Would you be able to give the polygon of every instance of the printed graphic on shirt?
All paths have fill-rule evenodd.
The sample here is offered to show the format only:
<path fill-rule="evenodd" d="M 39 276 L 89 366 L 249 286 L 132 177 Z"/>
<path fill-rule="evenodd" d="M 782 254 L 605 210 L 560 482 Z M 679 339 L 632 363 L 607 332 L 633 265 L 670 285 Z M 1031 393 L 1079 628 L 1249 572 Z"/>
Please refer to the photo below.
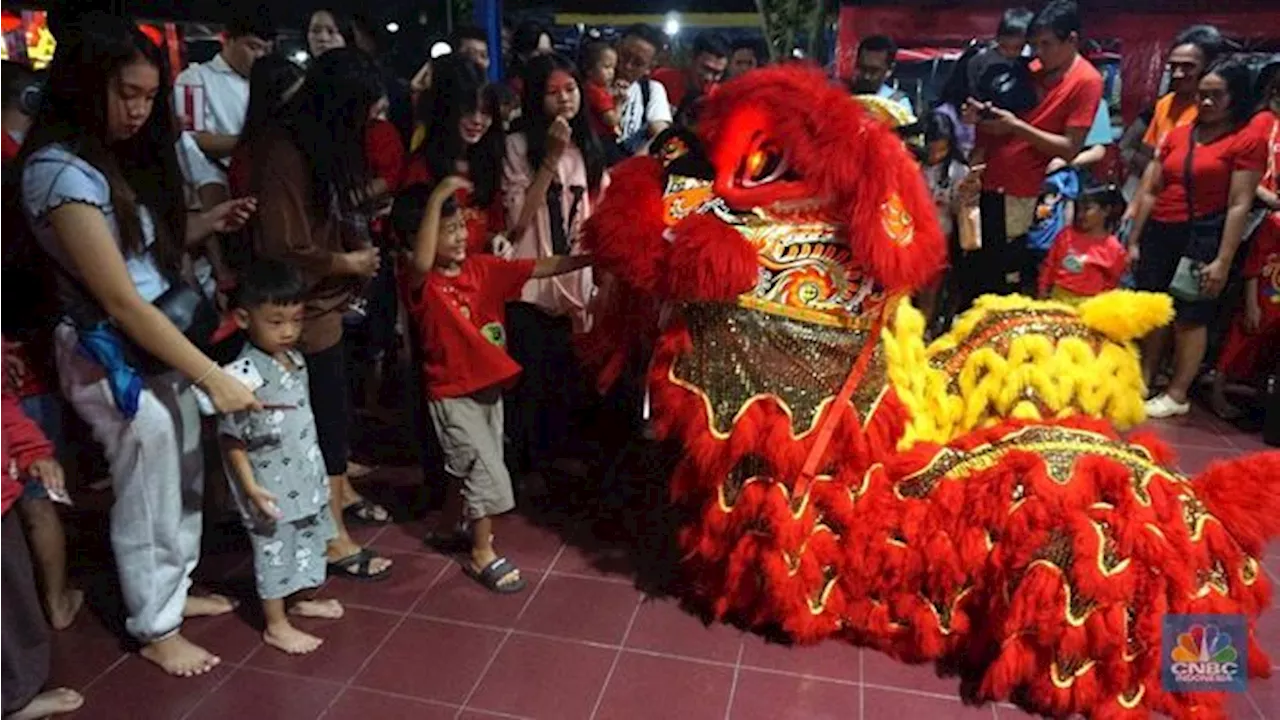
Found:
<path fill-rule="evenodd" d="M 1268 255 L 1260 275 L 1259 291 L 1265 303 L 1280 306 L 1280 252 L 1274 252 Z"/>
<path fill-rule="evenodd" d="M 502 348 L 506 348 L 506 341 L 505 330 L 502 324 L 495 321 L 487 324 L 480 328 L 480 332 L 489 342 L 498 347 Z"/>
<path fill-rule="evenodd" d="M 1087 256 L 1081 255 L 1067 254 L 1063 260 L 1062 267 L 1067 271 L 1071 273 L 1079 273 L 1083 271 L 1087 260 Z"/>

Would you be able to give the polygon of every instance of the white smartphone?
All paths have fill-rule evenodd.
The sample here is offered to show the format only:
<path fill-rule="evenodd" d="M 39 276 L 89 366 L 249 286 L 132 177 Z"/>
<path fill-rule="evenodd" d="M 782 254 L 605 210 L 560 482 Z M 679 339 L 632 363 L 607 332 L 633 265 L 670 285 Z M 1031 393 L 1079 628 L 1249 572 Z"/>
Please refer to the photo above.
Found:
<path fill-rule="evenodd" d="M 242 358 L 224 366 L 223 370 L 233 377 L 239 380 L 252 392 L 261 388 L 266 383 L 250 358 Z M 218 415 L 217 411 L 208 395 L 200 387 L 193 387 L 200 411 L 204 415 L 211 416 Z"/>

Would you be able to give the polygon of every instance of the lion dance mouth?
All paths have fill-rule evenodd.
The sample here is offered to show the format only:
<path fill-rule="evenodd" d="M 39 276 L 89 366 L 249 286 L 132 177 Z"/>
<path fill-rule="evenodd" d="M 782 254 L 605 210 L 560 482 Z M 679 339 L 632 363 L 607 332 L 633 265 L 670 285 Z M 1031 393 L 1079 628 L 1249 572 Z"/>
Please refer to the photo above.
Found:
<path fill-rule="evenodd" d="M 1170 451 L 1151 434 L 1119 435 L 1142 420 L 1143 383 L 1132 341 L 1171 318 L 1170 302 L 1162 296 L 1116 291 L 1074 307 L 1019 298 L 984 298 L 943 337 L 926 346 L 922 318 L 905 296 L 939 271 L 945 250 L 919 172 L 899 140 L 813 70 L 790 67 L 751 72 L 708 99 L 697 135 L 680 131 L 659 139 L 652 154 L 617 167 L 606 199 L 586 227 L 585 240 L 616 286 L 586 346 L 606 385 L 641 329 L 652 351 L 648 381 L 654 431 L 681 448 L 669 486 L 690 593 L 716 617 L 783 632 L 799 643 L 841 637 L 911 662 L 946 661 L 975 678 L 980 699 L 1011 700 L 1051 715 L 1225 717 L 1222 693 L 1173 693 L 1162 685 L 1162 626 L 1169 614 L 1236 614 L 1248 620 L 1247 671 L 1265 677 L 1271 663 L 1253 638 L 1253 622 L 1270 604 L 1270 584 L 1257 558 L 1280 529 L 1280 453 L 1261 454 L 1214 466 L 1195 479 L 1173 471 Z"/>

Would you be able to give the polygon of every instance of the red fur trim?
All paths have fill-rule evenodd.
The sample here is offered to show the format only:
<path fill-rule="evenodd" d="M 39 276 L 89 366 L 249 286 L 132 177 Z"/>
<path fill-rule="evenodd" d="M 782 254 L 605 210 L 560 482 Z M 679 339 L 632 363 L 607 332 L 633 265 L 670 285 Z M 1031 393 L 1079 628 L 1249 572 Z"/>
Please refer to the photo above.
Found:
<path fill-rule="evenodd" d="M 757 251 L 735 230 L 710 214 L 696 214 L 683 219 L 673 229 L 675 235 L 669 255 L 668 296 L 673 299 L 699 301 L 722 301 L 731 299 L 755 286 L 758 276 Z"/>
<path fill-rule="evenodd" d="M 652 294 L 660 288 L 666 275 L 668 243 L 664 238 L 662 167 L 657 159 L 637 156 L 624 162 L 610 170 L 610 184 L 603 200 L 584 224 L 581 238 L 584 245 L 592 252 L 596 266 L 616 276 L 631 288 Z"/>
<path fill-rule="evenodd" d="M 1252 555 L 1261 556 L 1268 540 L 1280 535 L 1280 452 L 1273 451 L 1255 454 L 1224 462 L 1215 462 L 1192 482 L 1196 493 L 1215 516 L 1229 529 L 1232 536 Z"/>
<path fill-rule="evenodd" d="M 766 207 L 774 201 L 813 198 L 826 199 L 832 219 L 848 227 L 854 257 L 865 263 L 873 276 L 889 289 L 915 289 L 934 278 L 945 260 L 946 249 L 931 199 L 918 166 L 896 134 L 882 122 L 866 114 L 845 88 L 833 83 L 816 67 L 793 64 L 763 68 L 726 84 L 706 104 L 700 116 L 700 132 L 706 139 L 717 172 L 716 192 L 736 207 L 754 206 Z M 767 133 L 784 149 L 792 171 L 800 181 L 774 183 L 747 191 L 736 188 L 733 176 L 756 133 Z M 915 227 L 910 243 L 898 244 L 886 232 L 883 213 L 886 202 L 895 194 Z"/>

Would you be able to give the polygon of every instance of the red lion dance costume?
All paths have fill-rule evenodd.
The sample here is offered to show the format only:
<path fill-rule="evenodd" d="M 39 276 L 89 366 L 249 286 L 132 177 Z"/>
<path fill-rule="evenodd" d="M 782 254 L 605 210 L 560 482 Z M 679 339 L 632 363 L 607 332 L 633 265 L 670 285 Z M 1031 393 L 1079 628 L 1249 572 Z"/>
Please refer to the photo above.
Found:
<path fill-rule="evenodd" d="M 1147 717 L 1153 710 L 1179 717 L 1222 717 L 1223 694 L 1169 693 L 1161 684 L 1161 627 L 1166 613 L 1242 613 L 1250 619 L 1248 670 L 1265 677 L 1270 663 L 1252 637 L 1252 623 L 1270 603 L 1270 587 L 1257 559 L 1280 527 L 1280 457 L 1272 453 L 1216 465 L 1194 480 L 1176 473 L 1168 449 L 1153 437 L 1116 434 L 1142 420 L 1142 382 L 1131 340 L 1168 321 L 1171 311 L 1166 297 L 1118 291 L 1074 307 L 1019 298 L 984 298 L 942 338 L 925 347 L 922 317 L 903 298 L 939 273 L 946 251 L 918 167 L 896 135 L 815 70 L 795 66 L 759 70 L 723 86 L 704 106 L 697 136 L 672 134 L 652 154 L 617 167 L 606 199 L 586 227 L 585 240 L 611 278 L 596 329 L 584 342 L 608 385 L 643 327 L 656 327 L 648 382 L 654 431 L 682 448 L 669 493 L 682 524 L 678 539 L 695 599 L 716 614 L 808 642 L 835 635 L 913 662 L 945 660 L 976 671 L 982 699 L 1016 698 L 1037 711 L 1108 718 Z"/>

